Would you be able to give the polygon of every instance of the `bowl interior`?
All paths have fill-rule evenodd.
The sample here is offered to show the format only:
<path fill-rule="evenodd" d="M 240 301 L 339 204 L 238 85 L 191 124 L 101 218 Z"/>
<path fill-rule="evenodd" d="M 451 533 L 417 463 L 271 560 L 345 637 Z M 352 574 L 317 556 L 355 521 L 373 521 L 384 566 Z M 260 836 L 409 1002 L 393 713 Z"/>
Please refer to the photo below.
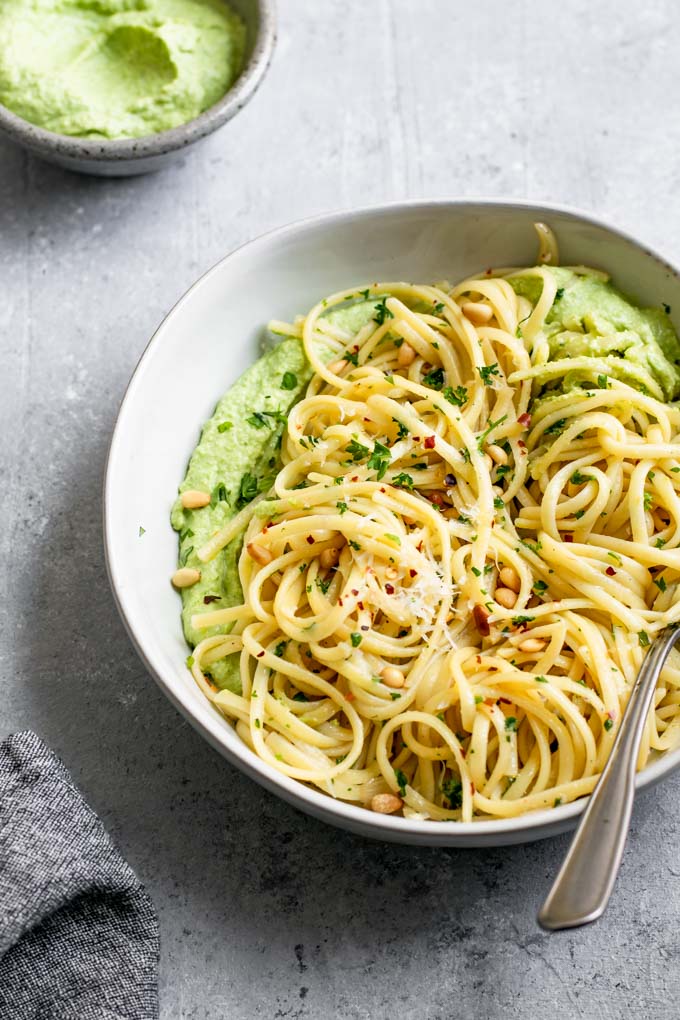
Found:
<path fill-rule="evenodd" d="M 666 303 L 680 310 L 680 280 L 672 268 L 630 239 L 578 214 L 531 205 L 482 202 L 446 202 L 395 206 L 326 217 L 279 230 L 246 245 L 218 264 L 183 297 L 161 326 L 141 359 L 124 400 L 110 449 L 105 492 L 105 528 L 108 563 L 113 589 L 129 631 L 148 667 L 174 703 L 209 740 L 249 775 L 301 808 L 339 825 L 382 838 L 436 845 L 481 845 L 523 841 L 559 832 L 570 825 L 583 806 L 578 803 L 509 820 L 470 824 L 419 822 L 383 816 L 341 803 L 269 771 L 242 743 L 198 691 L 184 664 L 188 653 L 180 625 L 180 601 L 169 582 L 177 557 L 177 538 L 169 524 L 169 510 L 200 431 L 222 393 L 257 356 L 264 327 L 270 317 L 290 319 L 330 292 L 382 280 L 455 281 L 489 266 L 532 264 L 536 259 L 537 241 L 531 224 L 540 218 L 556 229 L 563 263 L 585 263 L 609 270 L 620 288 L 646 304 Z M 656 761 L 642 778 L 649 783 L 679 763 L 679 752 Z"/>

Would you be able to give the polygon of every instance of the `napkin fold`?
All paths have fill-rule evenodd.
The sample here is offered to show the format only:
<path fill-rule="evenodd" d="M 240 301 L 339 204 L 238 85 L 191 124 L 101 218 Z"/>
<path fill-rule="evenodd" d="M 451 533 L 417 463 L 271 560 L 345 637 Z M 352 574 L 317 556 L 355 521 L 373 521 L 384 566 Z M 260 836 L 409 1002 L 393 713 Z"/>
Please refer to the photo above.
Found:
<path fill-rule="evenodd" d="M 159 943 L 158 924 L 153 905 L 133 872 L 118 853 L 99 820 L 77 790 L 63 764 L 33 732 L 14 734 L 0 744 L 0 1017 L 15 1020 L 154 1020 L 159 1016 L 157 978 Z"/>

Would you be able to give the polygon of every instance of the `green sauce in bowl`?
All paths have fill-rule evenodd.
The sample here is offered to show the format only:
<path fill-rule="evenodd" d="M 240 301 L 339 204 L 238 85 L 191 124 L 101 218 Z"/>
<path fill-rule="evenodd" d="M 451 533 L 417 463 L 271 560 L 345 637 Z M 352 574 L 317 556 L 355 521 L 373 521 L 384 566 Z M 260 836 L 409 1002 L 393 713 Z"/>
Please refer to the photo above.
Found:
<path fill-rule="evenodd" d="M 15 0 L 0 7 L 0 103 L 28 122 L 59 134 L 88 138 L 120 139 L 147 136 L 187 123 L 212 106 L 229 90 L 243 68 L 246 33 L 245 25 L 223 0 Z"/>

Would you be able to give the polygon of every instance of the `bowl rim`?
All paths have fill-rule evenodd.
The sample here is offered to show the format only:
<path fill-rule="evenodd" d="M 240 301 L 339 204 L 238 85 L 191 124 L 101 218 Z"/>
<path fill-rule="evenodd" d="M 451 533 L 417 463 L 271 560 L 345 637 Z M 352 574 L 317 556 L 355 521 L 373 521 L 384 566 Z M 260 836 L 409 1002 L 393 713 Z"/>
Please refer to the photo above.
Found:
<path fill-rule="evenodd" d="M 259 24 L 252 52 L 234 83 L 218 101 L 196 117 L 173 128 L 138 137 L 114 139 L 86 139 L 53 132 L 33 124 L 16 114 L 0 102 L 0 130 L 17 143 L 38 154 L 58 154 L 71 159 L 110 163 L 139 160 L 163 155 L 189 145 L 209 135 L 238 113 L 257 91 L 271 62 L 276 40 L 276 0 L 254 0 L 259 14 Z"/>
<path fill-rule="evenodd" d="M 237 257 L 242 250 L 260 247 L 295 234 L 318 230 L 335 224 L 420 209 L 486 207 L 492 210 L 523 210 L 539 216 L 555 214 L 603 229 L 659 262 L 664 269 L 680 280 L 680 270 L 661 254 L 631 234 L 590 213 L 569 205 L 540 201 L 482 196 L 456 199 L 444 198 L 394 201 L 346 210 L 320 213 L 273 228 L 237 246 L 211 266 L 184 292 L 160 323 L 143 350 L 122 397 L 106 457 L 103 487 L 103 536 L 107 574 L 118 613 L 141 660 L 159 687 L 186 719 L 225 758 L 253 780 L 306 813 L 349 830 L 385 840 L 433 846 L 467 845 L 501 845 L 505 842 L 526 842 L 550 836 L 574 826 L 589 798 L 508 818 L 465 822 L 421 820 L 377 814 L 361 806 L 342 801 L 277 772 L 246 747 L 228 746 L 222 738 L 224 720 L 205 699 L 207 711 L 201 719 L 194 705 L 166 680 L 145 646 L 144 625 L 128 612 L 113 545 L 111 523 L 115 494 L 111 481 L 112 467 L 121 454 L 126 409 L 133 399 L 144 369 L 176 312 L 229 260 Z M 638 791 L 652 785 L 680 766 L 680 747 L 653 760 L 634 780 Z"/>

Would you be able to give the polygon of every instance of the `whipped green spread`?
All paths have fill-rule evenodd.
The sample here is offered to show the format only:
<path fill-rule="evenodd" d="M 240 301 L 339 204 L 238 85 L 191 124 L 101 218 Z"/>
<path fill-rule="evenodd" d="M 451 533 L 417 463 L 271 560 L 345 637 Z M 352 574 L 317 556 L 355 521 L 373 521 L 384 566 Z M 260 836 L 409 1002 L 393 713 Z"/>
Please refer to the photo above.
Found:
<path fill-rule="evenodd" d="M 48 130 L 64 135 L 113 139 L 143 136 L 170 129 L 191 120 L 217 102 L 226 93 L 240 73 L 244 61 L 245 25 L 223 0 L 12 0 L 0 4 L 0 102 L 21 118 Z"/>
<path fill-rule="evenodd" d="M 537 397 L 548 397 L 577 388 L 593 388 L 599 385 L 603 377 L 613 377 L 663 401 L 675 400 L 680 394 L 680 345 L 667 311 L 655 308 L 639 308 L 626 299 L 611 283 L 596 273 L 577 274 L 568 269 L 550 268 L 557 281 L 557 295 L 547 316 L 543 332 L 548 344 L 548 362 L 531 372 L 538 386 Z M 540 296 L 543 284 L 540 276 L 522 275 L 510 279 L 513 289 L 535 304 Z"/>
<path fill-rule="evenodd" d="M 191 625 L 191 616 L 211 609 L 227 608 L 241 603 L 243 597 L 238 572 L 238 559 L 242 548 L 243 534 L 236 538 L 207 563 L 198 560 L 197 551 L 221 528 L 260 493 L 269 490 L 281 466 L 280 445 L 289 410 L 300 399 L 313 373 L 299 338 L 286 337 L 253 364 L 223 396 L 210 420 L 205 424 L 179 491 L 196 490 L 211 493 L 211 505 L 194 510 L 183 508 L 179 497 L 172 508 L 171 523 L 180 536 L 180 565 L 197 568 L 201 573 L 200 582 L 181 590 L 183 606 L 182 617 L 185 636 L 192 647 L 205 637 L 229 631 L 229 625 L 197 631 Z M 329 322 L 353 335 L 375 314 L 374 299 L 330 311 L 327 316 Z M 240 692 L 239 655 L 231 655 L 213 664 L 208 671 L 218 686 Z"/>

